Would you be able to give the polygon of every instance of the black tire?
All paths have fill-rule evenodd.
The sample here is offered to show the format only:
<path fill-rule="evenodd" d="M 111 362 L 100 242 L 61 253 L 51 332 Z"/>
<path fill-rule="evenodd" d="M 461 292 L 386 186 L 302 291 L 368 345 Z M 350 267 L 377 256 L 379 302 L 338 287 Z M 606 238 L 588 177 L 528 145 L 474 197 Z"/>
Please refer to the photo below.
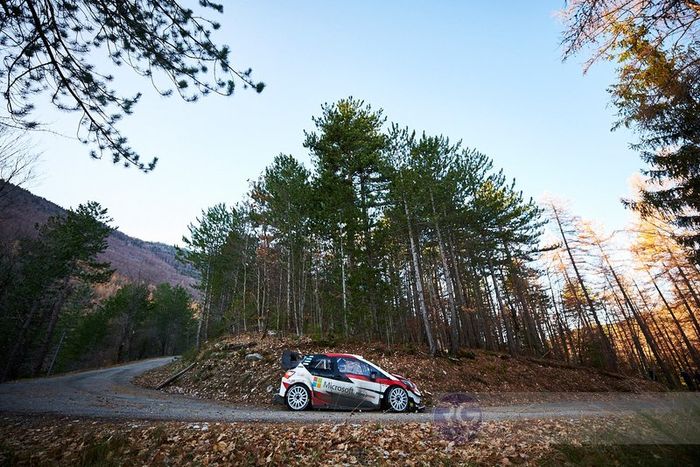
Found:
<path fill-rule="evenodd" d="M 398 386 L 391 386 L 387 391 L 385 397 L 386 402 L 385 402 L 388 409 L 393 412 L 404 412 L 408 410 L 409 406 L 409 398 L 408 394 L 405 389 Z"/>
<path fill-rule="evenodd" d="M 311 406 L 311 393 L 305 385 L 301 384 L 295 384 L 288 389 L 285 395 L 285 403 L 288 408 L 293 411 L 301 411 L 309 409 Z"/>

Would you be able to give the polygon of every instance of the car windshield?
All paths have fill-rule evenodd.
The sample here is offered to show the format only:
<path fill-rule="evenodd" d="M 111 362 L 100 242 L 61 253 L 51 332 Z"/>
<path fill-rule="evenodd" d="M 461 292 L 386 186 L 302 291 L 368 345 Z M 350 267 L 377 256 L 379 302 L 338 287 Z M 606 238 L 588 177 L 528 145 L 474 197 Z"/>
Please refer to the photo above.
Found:
<path fill-rule="evenodd" d="M 372 370 L 376 370 L 379 373 L 385 375 L 391 375 L 393 374 L 389 372 L 382 369 L 382 368 L 375 364 L 371 362 L 364 360 L 362 361 L 369 365 Z"/>

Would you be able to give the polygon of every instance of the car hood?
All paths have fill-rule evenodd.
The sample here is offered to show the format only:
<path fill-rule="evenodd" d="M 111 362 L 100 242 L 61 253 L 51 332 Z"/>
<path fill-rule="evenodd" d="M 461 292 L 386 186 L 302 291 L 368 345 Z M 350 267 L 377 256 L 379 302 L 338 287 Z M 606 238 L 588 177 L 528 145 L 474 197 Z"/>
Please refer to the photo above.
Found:
<path fill-rule="evenodd" d="M 411 379 L 401 375 L 397 374 L 390 374 L 395 378 L 401 380 L 405 380 L 409 381 L 415 386 L 416 386 L 414 382 Z"/>

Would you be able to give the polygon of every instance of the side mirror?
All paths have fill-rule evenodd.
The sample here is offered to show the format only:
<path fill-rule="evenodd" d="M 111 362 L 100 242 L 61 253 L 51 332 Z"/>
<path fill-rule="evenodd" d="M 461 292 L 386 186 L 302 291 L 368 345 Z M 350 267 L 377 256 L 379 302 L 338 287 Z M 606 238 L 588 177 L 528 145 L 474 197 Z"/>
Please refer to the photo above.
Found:
<path fill-rule="evenodd" d="M 370 379 L 371 381 L 375 381 L 377 377 L 377 372 L 375 371 L 371 371 L 370 374 Z"/>

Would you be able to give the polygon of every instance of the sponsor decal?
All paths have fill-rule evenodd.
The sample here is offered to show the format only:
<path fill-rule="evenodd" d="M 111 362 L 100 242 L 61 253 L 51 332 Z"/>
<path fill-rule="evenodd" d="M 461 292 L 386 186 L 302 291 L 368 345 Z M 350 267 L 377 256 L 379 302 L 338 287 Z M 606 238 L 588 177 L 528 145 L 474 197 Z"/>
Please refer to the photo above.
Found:
<path fill-rule="evenodd" d="M 351 386 L 344 386 L 336 383 L 332 380 L 321 378 L 323 377 L 314 376 L 311 382 L 311 386 L 313 390 L 317 391 L 319 390 L 330 391 L 338 393 L 353 394 L 355 389 Z"/>
<path fill-rule="evenodd" d="M 337 384 L 331 381 L 326 380 L 323 384 L 323 389 L 341 393 L 351 394 L 354 392 L 354 388 L 351 386 L 342 386 Z"/>

